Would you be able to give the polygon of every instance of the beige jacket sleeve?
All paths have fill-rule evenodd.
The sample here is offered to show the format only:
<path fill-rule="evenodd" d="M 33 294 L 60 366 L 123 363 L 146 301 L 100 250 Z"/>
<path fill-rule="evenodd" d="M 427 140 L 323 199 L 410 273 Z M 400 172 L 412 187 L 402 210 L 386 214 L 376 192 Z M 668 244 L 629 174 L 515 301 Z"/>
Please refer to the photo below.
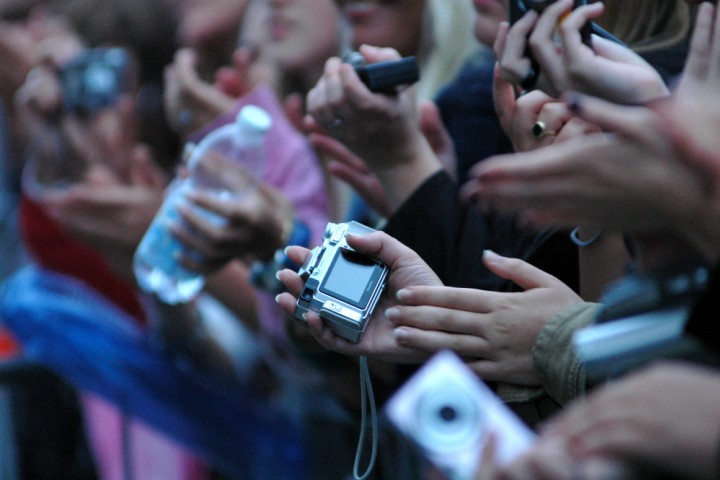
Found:
<path fill-rule="evenodd" d="M 557 402 L 562 405 L 584 394 L 586 381 L 584 368 L 576 356 L 572 346 L 572 337 L 574 332 L 581 328 L 592 324 L 602 305 L 595 303 L 582 302 L 568 306 L 557 313 L 543 328 L 538 335 L 533 352 L 535 368 L 546 392 Z"/>

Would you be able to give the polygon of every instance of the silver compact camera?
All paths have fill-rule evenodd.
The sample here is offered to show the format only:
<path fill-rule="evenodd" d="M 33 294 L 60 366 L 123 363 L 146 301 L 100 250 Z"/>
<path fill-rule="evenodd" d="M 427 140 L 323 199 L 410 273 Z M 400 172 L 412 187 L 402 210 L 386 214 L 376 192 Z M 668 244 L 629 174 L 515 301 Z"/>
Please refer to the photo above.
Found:
<path fill-rule="evenodd" d="M 494 432 L 497 439 L 496 462 L 503 466 L 527 450 L 534 443 L 535 435 L 469 368 L 456 354 L 447 349 L 436 354 L 423 365 L 387 402 L 384 413 L 397 429 L 413 442 L 425 456 L 446 478 L 454 480 L 469 480 L 473 478 L 489 433 Z"/>
<path fill-rule="evenodd" d="M 367 234 L 375 230 L 356 222 L 352 221 L 347 223 L 329 223 L 326 229 L 322 246 L 314 248 L 299 271 L 299 275 L 305 280 L 305 285 L 297 301 L 295 312 L 295 317 L 303 321 L 303 314 L 308 311 L 314 311 L 322 317 L 326 325 L 336 334 L 354 343 L 359 341 L 378 301 L 384 289 L 388 273 L 388 267 L 379 261 L 360 254 L 350 247 L 346 241 L 346 234 Z"/>

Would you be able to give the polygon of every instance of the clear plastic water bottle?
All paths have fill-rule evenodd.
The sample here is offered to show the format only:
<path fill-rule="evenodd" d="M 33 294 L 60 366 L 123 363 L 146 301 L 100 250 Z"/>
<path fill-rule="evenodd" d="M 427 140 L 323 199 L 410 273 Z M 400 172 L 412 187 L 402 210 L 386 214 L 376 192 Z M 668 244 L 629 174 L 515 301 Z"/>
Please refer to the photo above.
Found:
<path fill-rule="evenodd" d="M 176 259 L 182 253 L 193 255 L 170 231 L 170 226 L 182 220 L 178 207 L 185 201 L 188 192 L 200 190 L 211 193 L 221 198 L 240 197 L 250 189 L 255 187 L 262 177 L 265 165 L 264 138 L 271 125 L 271 119 L 265 111 L 255 106 L 246 106 L 237 114 L 236 121 L 214 131 L 202 140 L 192 151 L 188 164 L 190 173 L 188 177 L 174 180 L 162 205 L 138 247 L 134 257 L 134 273 L 141 288 L 150 293 L 155 293 L 164 303 L 175 304 L 186 302 L 194 298 L 206 282 L 203 276 L 182 266 Z M 223 218 L 196 206 L 196 213 L 216 224 L 224 222 Z M 224 183 L 225 175 L 247 179 L 247 184 L 241 187 L 235 184 L 230 187 Z M 233 175 L 226 168 L 236 168 L 246 173 Z"/>

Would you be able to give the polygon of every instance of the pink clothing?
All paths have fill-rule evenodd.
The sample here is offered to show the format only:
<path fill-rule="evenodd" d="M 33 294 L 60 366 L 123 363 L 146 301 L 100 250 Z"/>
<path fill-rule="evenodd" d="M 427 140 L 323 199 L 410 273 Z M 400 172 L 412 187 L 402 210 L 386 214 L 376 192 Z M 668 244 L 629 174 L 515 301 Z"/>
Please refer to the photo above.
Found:
<path fill-rule="evenodd" d="M 91 393 L 82 393 L 81 399 L 86 419 L 86 431 L 95 459 L 99 477 L 103 480 L 123 480 L 130 478 L 137 480 L 209 480 L 210 477 L 204 465 L 192 454 L 167 437 L 137 420 L 123 416 L 117 407 Z M 126 475 L 124 461 L 131 462 L 131 475 Z"/>
<path fill-rule="evenodd" d="M 241 108 L 247 105 L 255 105 L 265 110 L 272 118 L 273 124 L 266 137 L 266 147 L 267 163 L 264 175 L 265 182 L 279 190 L 292 202 L 298 219 L 302 220 L 312 231 L 311 245 L 320 244 L 328 221 L 327 196 L 322 169 L 314 151 L 305 138 L 288 120 L 281 105 L 272 89 L 266 85 L 261 85 L 238 100 L 234 108 L 191 136 L 189 140 L 196 143 L 204 136 L 221 126 L 233 121 Z M 281 344 L 286 343 L 283 322 L 283 313 L 274 300 L 274 295 L 258 290 L 258 314 L 261 325 L 273 340 Z"/>

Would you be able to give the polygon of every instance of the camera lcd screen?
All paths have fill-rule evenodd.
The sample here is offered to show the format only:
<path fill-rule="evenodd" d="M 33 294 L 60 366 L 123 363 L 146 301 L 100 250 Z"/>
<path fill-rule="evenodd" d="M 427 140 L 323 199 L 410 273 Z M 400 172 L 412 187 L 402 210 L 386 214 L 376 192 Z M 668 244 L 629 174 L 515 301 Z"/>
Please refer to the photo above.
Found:
<path fill-rule="evenodd" d="M 351 305 L 361 309 L 365 309 L 382 273 L 382 267 L 377 262 L 347 250 L 341 250 L 335 257 L 330 267 L 329 272 L 320 288 L 329 294 Z"/>

